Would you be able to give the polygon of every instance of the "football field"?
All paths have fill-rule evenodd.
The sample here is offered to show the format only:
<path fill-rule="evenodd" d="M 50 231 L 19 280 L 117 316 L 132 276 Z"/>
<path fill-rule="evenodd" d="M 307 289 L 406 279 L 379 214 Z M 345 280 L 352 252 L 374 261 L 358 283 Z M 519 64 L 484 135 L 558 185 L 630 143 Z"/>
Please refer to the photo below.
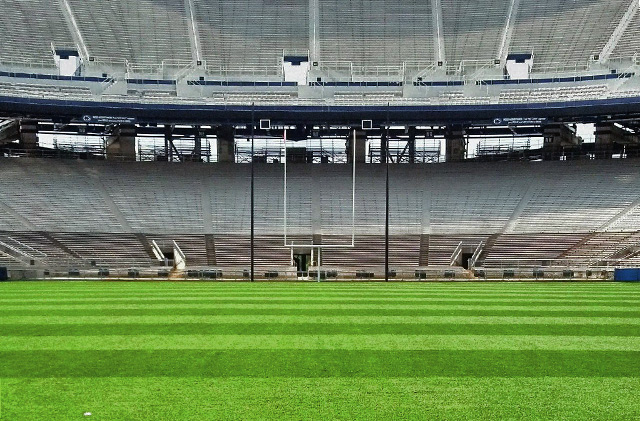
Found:
<path fill-rule="evenodd" d="M 411 283 L 399 284 L 171 283 L 26 282 L 0 284 L 0 420 L 135 419 L 443 419 L 640 419 L 640 284 L 601 283 Z"/>

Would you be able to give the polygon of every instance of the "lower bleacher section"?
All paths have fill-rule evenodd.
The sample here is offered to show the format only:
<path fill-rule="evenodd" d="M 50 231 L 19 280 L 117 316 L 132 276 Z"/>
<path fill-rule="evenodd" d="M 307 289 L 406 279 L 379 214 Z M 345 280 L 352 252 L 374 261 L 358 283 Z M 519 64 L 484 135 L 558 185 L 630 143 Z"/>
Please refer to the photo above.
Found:
<path fill-rule="evenodd" d="M 510 271 L 555 270 L 611 271 L 617 267 L 640 267 L 640 231 L 631 233 L 549 234 L 478 236 L 390 236 L 389 241 L 389 269 L 392 276 L 404 279 L 420 279 L 420 272 L 456 276 L 464 272 L 460 263 L 453 264 L 452 257 L 460 245 L 470 250 L 482 247 L 481 259 L 465 273 Z M 174 240 L 186 256 L 187 270 L 200 270 L 215 269 L 233 278 L 246 278 L 251 266 L 250 253 L 250 237 L 237 235 L 212 235 L 209 243 L 203 235 L 174 236 L 149 234 L 81 233 L 57 233 L 1 232 L 0 237 L 0 265 L 16 270 L 31 269 L 66 275 L 75 271 L 97 276 L 102 269 L 116 273 L 135 268 L 148 274 L 169 273 L 172 261 L 158 261 L 149 251 L 149 245 L 144 241 L 153 239 L 165 251 L 171 252 Z M 385 253 L 385 236 L 357 236 L 354 247 L 326 248 L 321 249 L 321 270 L 334 272 L 342 279 L 358 278 L 363 273 L 371 275 L 362 277 L 378 279 L 384 277 Z M 270 272 L 289 277 L 310 276 L 297 272 L 290 247 L 285 247 L 282 236 L 259 236 L 254 242 L 255 270 L 261 275 Z M 315 239 L 323 244 L 350 244 L 350 236 L 330 236 Z M 310 248 L 294 248 L 295 253 L 312 253 Z M 308 243 L 299 237 L 299 244 Z M 309 272 L 315 272 L 314 266 L 309 268 Z"/>
<path fill-rule="evenodd" d="M 402 278 L 421 278 L 421 271 L 433 270 L 456 277 L 475 252 L 468 276 L 477 271 L 547 268 L 610 268 L 640 265 L 640 174 L 637 159 L 601 161 L 472 163 L 436 165 L 394 165 L 390 169 L 389 269 Z M 172 260 L 174 241 L 185 255 L 188 270 L 211 268 L 244 277 L 251 264 L 249 166 L 237 164 L 192 164 L 98 162 L 0 158 L 0 266 L 67 272 L 73 269 L 97 274 L 100 269 L 121 270 L 132 268 L 156 273 L 169 262 L 158 260 L 150 247 L 153 241 Z M 321 266 L 346 278 L 384 276 L 385 246 L 384 166 L 372 164 L 358 167 L 356 181 L 356 225 L 351 227 L 351 167 L 347 165 L 290 165 L 288 171 L 287 240 L 284 236 L 283 167 L 277 164 L 258 164 L 256 170 L 254 265 L 260 273 L 296 273 L 294 254 L 315 254 L 321 245 Z M 355 233 L 355 244 L 351 247 L 351 233 Z"/>

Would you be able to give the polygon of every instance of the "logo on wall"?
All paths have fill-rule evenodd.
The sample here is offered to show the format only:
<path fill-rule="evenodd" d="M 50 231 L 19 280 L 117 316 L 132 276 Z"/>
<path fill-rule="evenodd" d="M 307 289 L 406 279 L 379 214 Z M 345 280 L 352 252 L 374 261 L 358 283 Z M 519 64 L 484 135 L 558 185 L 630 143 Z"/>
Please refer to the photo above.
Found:
<path fill-rule="evenodd" d="M 84 115 L 82 117 L 82 121 L 87 124 L 91 123 L 100 124 L 133 124 L 137 123 L 137 119 L 132 117 L 103 116 L 98 116 Z"/>
<path fill-rule="evenodd" d="M 526 126 L 537 125 L 542 125 L 547 124 L 549 120 L 547 118 L 535 117 L 516 117 L 512 118 L 493 118 L 493 125 L 506 126 L 515 126 L 522 125 Z"/>

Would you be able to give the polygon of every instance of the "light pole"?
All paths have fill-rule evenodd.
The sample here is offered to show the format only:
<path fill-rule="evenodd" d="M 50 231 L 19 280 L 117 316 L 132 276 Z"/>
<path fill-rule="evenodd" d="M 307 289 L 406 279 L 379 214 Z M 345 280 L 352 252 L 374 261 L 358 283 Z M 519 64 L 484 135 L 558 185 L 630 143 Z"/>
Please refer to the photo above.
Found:
<path fill-rule="evenodd" d="M 255 210 L 254 207 L 255 203 L 254 190 L 254 147 L 255 113 L 255 103 L 252 104 L 251 121 L 251 161 L 250 166 L 251 166 L 250 209 L 250 271 L 251 269 L 250 278 L 251 282 L 254 282 L 254 271 L 255 267 L 254 252 L 254 214 Z"/>
<path fill-rule="evenodd" d="M 387 109 L 386 135 L 385 138 L 385 195 L 386 193 L 385 202 L 385 282 L 389 282 L 389 216 L 390 212 L 389 208 L 390 204 L 389 191 L 389 155 L 390 157 L 389 148 L 389 109 Z"/>

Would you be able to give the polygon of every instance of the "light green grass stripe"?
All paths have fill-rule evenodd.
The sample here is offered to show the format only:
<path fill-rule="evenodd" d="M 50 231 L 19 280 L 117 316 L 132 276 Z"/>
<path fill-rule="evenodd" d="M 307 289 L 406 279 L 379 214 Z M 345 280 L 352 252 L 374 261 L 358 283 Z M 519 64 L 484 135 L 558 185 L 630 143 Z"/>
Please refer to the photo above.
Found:
<path fill-rule="evenodd" d="M 279 300 L 302 301 L 307 300 L 337 303 L 344 301 L 358 301 L 391 302 L 419 302 L 448 301 L 464 303 L 468 301 L 494 303 L 498 302 L 519 303 L 562 303 L 595 304 L 605 302 L 612 302 L 624 304 L 640 305 L 640 299 L 618 299 L 609 297 L 588 299 L 571 297 L 572 298 L 488 298 L 472 296 L 460 297 L 456 295 L 439 297 L 414 296 L 410 297 L 381 297 L 374 295 L 364 297 L 347 295 L 337 296 L 329 296 L 325 295 L 311 296 L 300 295 L 294 296 L 261 296 L 253 294 L 245 296 L 220 296 L 216 295 L 198 296 L 164 296 L 150 297 L 146 296 L 140 297 L 125 296 L 113 297 L 97 297 L 93 295 L 81 298 L 77 297 L 69 298 L 67 294 L 56 299 L 48 295 L 38 298 L 22 298 L 0 299 L 0 304 L 37 304 L 79 302 L 85 300 L 92 303 L 117 303 L 121 301 L 134 301 L 143 303 L 149 301 L 182 301 L 187 303 L 191 301 L 201 301 L 209 299 L 230 301 L 249 301 L 264 302 L 270 300 Z M 3 305 L 2 309 L 8 307 Z"/>
<path fill-rule="evenodd" d="M 53 310 L 156 310 L 173 309 L 177 310 L 184 309 L 244 309 L 267 310 L 395 310 L 439 310 L 446 311 L 453 310 L 486 311 L 498 310 L 505 311 L 547 311 L 579 312 L 592 311 L 623 312 L 640 312 L 640 306 L 602 306 L 596 305 L 574 306 L 548 306 L 544 305 L 528 306 L 515 306 L 469 305 L 465 304 L 453 305 L 426 304 L 422 305 L 408 305 L 384 303 L 376 304 L 334 304 L 330 303 L 322 304 L 270 304 L 262 302 L 255 304 L 236 303 L 220 304 L 146 304 L 98 304 L 48 305 L 7 305 L 0 307 L 1 312 L 36 310 L 40 311 Z"/>
<path fill-rule="evenodd" d="M 393 324 L 397 323 L 408 324 L 465 324 L 569 324 L 592 325 L 640 325 L 640 318 L 608 317 L 556 317 L 542 316 L 538 317 L 520 316 L 341 316 L 281 315 L 232 315 L 210 316 L 86 316 L 72 315 L 70 316 L 4 316 L 0 318 L 0 330 L 3 324 L 41 324 L 45 325 L 68 324 L 122 324 L 126 323 L 139 324 L 157 324 L 214 323 L 273 323 L 290 324 L 313 323 L 336 324 L 348 323 L 359 324 Z"/>
<path fill-rule="evenodd" d="M 0 337 L 0 348 L 4 351 L 23 351 L 46 350 L 65 351 L 114 350 L 235 350 L 249 349 L 270 350 L 365 350 L 392 351 L 449 350 L 516 350 L 573 351 L 635 351 L 640 349 L 640 337 L 615 337 L 537 336 L 467 335 L 387 335 L 181 335 L 91 336 Z"/>
<path fill-rule="evenodd" d="M 178 378 L 155 377 L 151 378 L 85 378 L 9 379 L 4 381 L 4 409 L 7 420 L 80 419 L 84 411 L 92 412 L 92 418 L 107 420 L 160 419 L 175 420 L 213 420 L 218 419 L 241 420 L 255 419 L 336 420 L 423 420 L 427 419 L 454 420 L 631 420 L 640 418 L 640 400 L 636 397 L 640 384 L 639 378 L 445 378 L 310 378 L 217 378 L 211 379 L 198 377 Z"/>
<path fill-rule="evenodd" d="M 328 284 L 322 284 L 322 286 L 306 285 L 301 285 L 294 288 L 267 288 L 261 287 L 247 288 L 239 287 L 234 289 L 213 287 L 203 288 L 186 286 L 182 288 L 161 289 L 137 288 L 133 289 L 125 287 L 108 289 L 89 287 L 81 289 L 67 289 L 63 288 L 47 289 L 33 289 L 29 288 L 13 289 L 0 288 L 0 292 L 8 294 L 30 294 L 47 293 L 58 294 L 62 293 L 83 294 L 96 292 L 103 293 L 144 293 L 151 294 L 156 293 L 160 294 L 179 293 L 189 291 L 195 293 L 206 293 L 210 292 L 223 293 L 244 293 L 265 292 L 286 294 L 295 292 L 306 293 L 332 293 L 337 294 L 350 293 L 403 294 L 414 294 L 431 293 L 435 294 L 446 293 L 466 294 L 470 293 L 497 294 L 600 294 L 613 295 L 622 294 L 639 295 L 639 289 L 635 286 L 614 289 L 608 288 L 587 289 L 581 288 L 559 288 L 551 290 L 542 290 L 534 288 L 520 288 L 516 289 L 500 288 L 486 288 L 479 286 L 464 289 L 456 288 L 434 288 L 430 286 L 418 288 L 408 288 L 400 284 L 394 284 L 395 288 L 380 288 L 376 287 L 364 288 L 335 288 Z"/>
<path fill-rule="evenodd" d="M 542 283 L 519 283 L 515 284 L 505 283 L 487 283 L 469 282 L 449 283 L 427 282 L 363 283 L 358 282 L 336 283 L 327 282 L 319 283 L 314 282 L 302 283 L 250 283 L 246 282 L 232 283 L 205 283 L 201 282 L 167 283 L 160 282 L 152 283 L 132 283 L 116 282 L 112 283 L 90 282 L 77 283 L 61 281 L 56 283 L 36 283 L 11 282 L 0 285 L 0 290 L 11 292 L 28 291 L 47 291 L 51 292 L 62 291 L 119 291 L 123 290 L 134 291 L 179 291 L 187 289 L 194 291 L 206 291 L 210 290 L 227 291 L 246 291 L 265 290 L 286 292 L 301 289 L 313 291 L 321 290 L 342 291 L 392 291 L 396 292 L 411 291 L 485 291 L 489 292 L 504 291 L 518 292 L 525 291 L 532 291 L 552 293 L 566 291 L 599 291 L 605 293 L 613 293 L 621 291 L 638 291 L 638 285 L 633 284 L 615 283 L 582 284 L 576 283 L 556 283 L 552 284 Z"/>
<path fill-rule="evenodd" d="M 277 289 L 271 288 L 238 288 L 234 289 L 206 288 L 152 289 L 131 289 L 127 288 L 107 289 L 86 288 L 82 289 L 67 289 L 61 288 L 51 289 L 25 289 L 9 290 L 0 288 L 0 293 L 13 296 L 30 295 L 44 295 L 48 294 L 57 295 L 69 294 L 74 295 L 87 295 L 95 293 L 106 294 L 145 294 L 152 295 L 189 293 L 194 294 L 225 293 L 240 294 L 269 293 L 274 295 L 295 293 L 312 295 L 325 293 L 332 294 L 379 294 L 402 295 L 443 294 L 447 295 L 456 294 L 507 295 L 565 295 L 574 294 L 579 296 L 590 295 L 617 296 L 621 295 L 636 296 L 640 295 L 640 290 L 634 286 L 615 290 L 607 289 L 572 289 L 538 290 L 534 288 L 524 289 L 488 289 L 480 287 L 468 289 L 444 288 L 407 288 L 397 284 L 395 289 L 369 288 L 361 289 L 357 288 L 337 289 L 324 284 L 322 288 L 314 286 L 300 286 L 296 288 Z"/>
<path fill-rule="evenodd" d="M 56 294 L 50 293 L 28 294 L 5 294 L 0 291 L 0 296 L 3 302 L 29 300 L 38 301 L 42 299 L 55 301 L 60 300 L 74 300 L 102 298 L 107 299 L 145 299 L 149 300 L 158 299 L 182 299 L 183 297 L 195 299 L 218 298 L 241 299 L 260 299 L 264 298 L 283 299 L 324 299 L 328 300 L 351 299 L 411 300 L 416 299 L 456 299 L 461 300 L 480 299 L 488 301 L 495 300 L 565 300 L 569 301 L 580 300 L 629 300 L 635 302 L 640 301 L 640 295 L 620 294 L 616 295 L 594 294 L 579 294 L 573 293 L 548 295 L 531 293 L 525 294 L 484 294 L 480 292 L 471 294 L 452 293 L 420 293 L 402 294 L 380 293 L 342 293 L 322 292 L 308 293 L 304 291 L 299 291 L 288 293 L 280 293 L 257 291 L 242 294 L 237 292 L 227 293 L 212 291 L 200 294 L 186 290 L 181 293 L 155 293 L 151 294 L 139 293 L 128 293 L 124 290 L 117 293 L 86 293 L 80 294 L 66 293 Z"/>

